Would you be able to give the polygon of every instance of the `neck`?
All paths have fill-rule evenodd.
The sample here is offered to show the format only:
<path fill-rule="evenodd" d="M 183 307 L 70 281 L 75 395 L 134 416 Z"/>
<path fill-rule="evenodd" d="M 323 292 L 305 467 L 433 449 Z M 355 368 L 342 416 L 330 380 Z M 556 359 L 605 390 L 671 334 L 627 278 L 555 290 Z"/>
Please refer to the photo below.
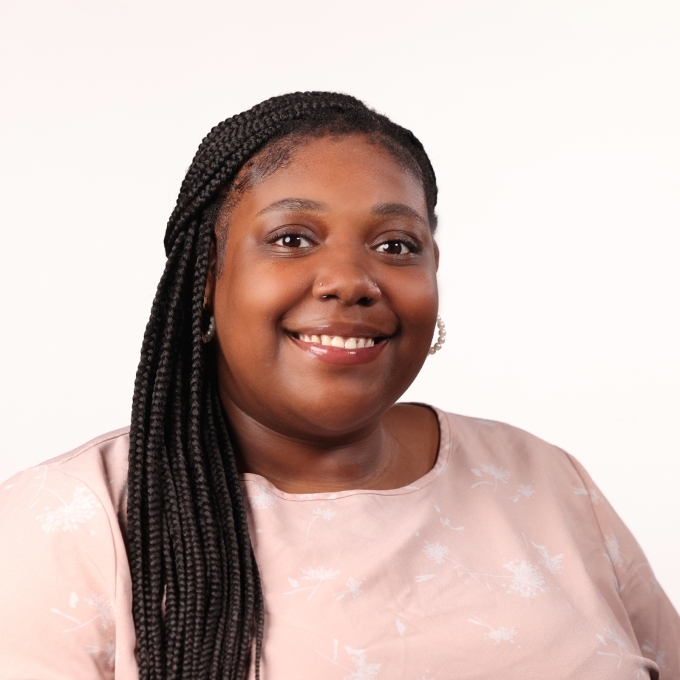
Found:
<path fill-rule="evenodd" d="M 437 455 L 438 427 L 434 414 L 428 409 L 409 405 L 396 405 L 374 421 L 350 433 L 320 437 L 292 435 L 263 424 L 246 413 L 229 399 L 223 397 L 222 401 L 228 416 L 240 471 L 261 475 L 282 491 L 290 493 L 309 493 L 332 492 L 354 489 L 392 489 L 407 485 L 427 472 L 433 465 Z"/>

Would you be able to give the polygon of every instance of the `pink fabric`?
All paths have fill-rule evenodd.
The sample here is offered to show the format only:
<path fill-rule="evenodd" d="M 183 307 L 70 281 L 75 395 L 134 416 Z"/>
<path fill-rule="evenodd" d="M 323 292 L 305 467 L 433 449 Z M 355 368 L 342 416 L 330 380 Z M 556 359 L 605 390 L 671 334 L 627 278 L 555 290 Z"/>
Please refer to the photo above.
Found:
<path fill-rule="evenodd" d="M 356 490 L 332 494 L 291 495 L 280 491 L 258 475 L 245 475 L 253 542 L 262 576 L 267 611 L 262 680 L 445 680 L 553 678 L 650 678 L 680 679 L 680 619 L 658 584 L 639 546 L 579 464 L 562 451 L 508 425 L 440 413 L 441 447 L 435 468 L 407 488 L 385 491 Z M 123 537 L 128 438 L 123 430 L 101 437 L 75 451 L 17 475 L 0 487 L 0 680 L 135 679 L 137 675 L 128 565 Z"/>

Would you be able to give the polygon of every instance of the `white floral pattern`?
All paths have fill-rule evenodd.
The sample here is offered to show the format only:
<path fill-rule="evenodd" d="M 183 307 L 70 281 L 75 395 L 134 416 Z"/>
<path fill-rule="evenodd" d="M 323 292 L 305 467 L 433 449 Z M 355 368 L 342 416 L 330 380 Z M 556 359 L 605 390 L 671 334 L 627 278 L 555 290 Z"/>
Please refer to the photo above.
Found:
<path fill-rule="evenodd" d="M 60 531 L 75 531 L 83 524 L 94 517 L 96 511 L 101 505 L 94 494 L 86 486 L 76 486 L 71 502 L 67 503 L 54 492 L 61 502 L 63 507 L 52 510 L 47 507 L 45 513 L 35 517 L 41 524 L 42 530 L 46 532 Z"/>
<path fill-rule="evenodd" d="M 606 649 L 596 651 L 599 656 L 609 656 L 614 657 L 617 661 L 616 669 L 620 668 L 623 658 L 623 653 L 628 650 L 628 645 L 621 635 L 611 627 L 607 627 L 602 634 L 595 635 L 599 641 Z"/>
<path fill-rule="evenodd" d="M 368 680 L 376 677 L 382 665 L 381 663 L 368 663 L 367 658 L 366 651 L 362 649 L 356 649 L 346 646 L 345 649 L 351 660 L 355 668 L 350 674 L 344 677 L 343 680 Z"/>
<path fill-rule="evenodd" d="M 318 507 L 312 511 L 312 517 L 308 525 L 307 530 L 307 537 L 309 537 L 310 531 L 313 525 L 316 520 L 321 519 L 327 522 L 331 521 L 335 517 L 337 513 L 333 510 L 329 508 L 325 507 Z"/>
<path fill-rule="evenodd" d="M 263 510 L 270 509 L 276 506 L 277 502 L 277 497 L 266 488 L 259 484 L 253 484 L 249 489 L 248 499 L 250 507 L 255 510 Z"/>
<path fill-rule="evenodd" d="M 564 570 L 563 563 L 564 556 L 562 553 L 553 555 L 550 554 L 546 546 L 536 544 L 532 541 L 530 541 L 531 545 L 535 548 L 539 555 L 542 564 L 551 574 L 555 575 L 560 573 Z"/>
<path fill-rule="evenodd" d="M 494 481 L 485 480 L 474 483 L 471 487 L 473 489 L 482 485 L 492 485 L 494 493 L 497 489 L 498 483 L 507 484 L 510 478 L 511 474 L 507 469 L 490 464 L 483 464 L 476 468 L 471 468 L 471 472 L 477 477 L 482 478 L 486 476 L 490 477 Z"/>
<path fill-rule="evenodd" d="M 462 533 L 465 529 L 464 526 L 453 526 L 450 519 L 442 517 L 440 517 L 440 522 L 442 526 L 456 532 Z"/>
<path fill-rule="evenodd" d="M 525 598 L 534 598 L 544 592 L 548 591 L 544 578 L 539 569 L 534 565 L 525 560 L 513 560 L 503 565 L 504 568 L 512 573 L 510 583 L 505 586 L 506 593 L 515 594 Z"/>
<path fill-rule="evenodd" d="M 300 580 L 305 582 L 309 581 L 316 582 L 313 586 L 301 586 L 298 580 L 291 577 L 287 578 L 289 583 L 293 589 L 283 594 L 289 594 L 310 591 L 307 600 L 311 600 L 323 582 L 336 579 L 342 573 L 338 570 L 322 567 L 310 567 L 301 570 L 303 574 Z"/>
<path fill-rule="evenodd" d="M 468 619 L 469 622 L 487 629 L 484 635 L 487 639 L 493 642 L 497 645 L 502 642 L 506 642 L 511 644 L 515 644 L 515 638 L 517 635 L 517 631 L 513 626 L 512 628 L 502 627 L 494 628 L 476 616 L 472 618 Z"/>
<path fill-rule="evenodd" d="M 110 642 L 103 648 L 94 647 L 88 646 L 86 649 L 88 654 L 95 657 L 99 657 L 103 661 L 103 665 L 111 670 L 115 668 L 116 647 L 114 642 Z"/>
<path fill-rule="evenodd" d="M 606 550 L 609 558 L 614 566 L 619 567 L 623 567 L 625 557 L 621 551 L 620 545 L 618 539 L 612 535 L 608 535 L 604 537 Z"/>
<path fill-rule="evenodd" d="M 432 579 L 435 578 L 436 574 L 423 574 L 415 577 L 415 581 L 418 583 L 421 583 Z"/>
<path fill-rule="evenodd" d="M 354 598 L 360 597 L 363 593 L 361 588 L 362 582 L 351 577 L 346 580 L 345 585 L 345 590 L 338 592 L 335 596 L 338 601 L 342 600 L 346 595 L 350 595 Z"/>
<path fill-rule="evenodd" d="M 444 473 L 448 466 L 448 458 L 443 459 L 440 457 L 437 461 L 433 469 L 434 474 L 439 477 Z"/>
<path fill-rule="evenodd" d="M 447 517 L 441 516 L 441 509 L 436 503 L 433 507 L 438 515 L 440 515 L 439 520 L 441 525 L 446 528 L 456 532 L 464 533 L 464 526 L 454 526 L 451 520 Z"/>
<path fill-rule="evenodd" d="M 344 676 L 342 680 L 371 680 L 377 677 L 382 665 L 381 663 L 369 663 L 367 660 L 367 654 L 365 649 L 355 649 L 348 645 L 340 647 L 339 642 L 336 638 L 333 643 L 334 648 L 332 657 L 327 656 L 318 650 L 317 653 L 332 663 L 332 664 L 349 672 L 349 674 Z M 340 661 L 340 657 L 343 650 L 347 658 L 347 661 Z"/>
<path fill-rule="evenodd" d="M 109 629 L 115 622 L 115 610 L 113 604 L 109 598 L 104 595 L 95 593 L 90 596 L 83 599 L 82 601 L 88 605 L 91 611 L 89 616 L 84 620 L 72 614 L 68 614 L 56 608 L 51 608 L 51 612 L 69 621 L 71 624 L 62 630 L 63 633 L 71 633 L 96 622 L 104 630 Z M 81 600 L 74 590 L 70 595 L 68 604 L 71 609 L 75 609 Z M 91 612 L 95 612 L 93 616 Z"/>
<path fill-rule="evenodd" d="M 602 499 L 602 497 L 598 491 L 594 489 L 587 489 L 584 487 L 574 487 L 574 494 L 581 496 L 587 496 L 594 505 L 598 504 Z"/>
<path fill-rule="evenodd" d="M 645 656 L 653 660 L 659 667 L 662 670 L 666 669 L 666 653 L 662 648 L 657 648 L 649 642 L 645 641 L 645 643 L 640 647 L 645 654 Z"/>
<path fill-rule="evenodd" d="M 423 552 L 432 560 L 437 564 L 443 564 L 445 559 L 446 559 L 450 553 L 450 549 L 447 547 L 439 543 L 432 543 L 426 542 Z"/>
<path fill-rule="evenodd" d="M 483 576 L 468 569 L 458 561 L 450 557 L 451 550 L 446 546 L 438 542 L 430 543 L 426 541 L 423 550 L 427 557 L 438 565 L 442 565 L 447 561 L 453 565 L 454 569 L 459 576 L 466 575 L 473 579 L 482 586 L 488 589 L 492 588 Z M 427 580 L 422 577 L 417 577 L 417 579 Z"/>
<path fill-rule="evenodd" d="M 511 500 L 516 503 L 521 499 L 529 499 L 535 497 L 535 491 L 533 485 L 518 485 L 516 495 L 511 497 Z"/>

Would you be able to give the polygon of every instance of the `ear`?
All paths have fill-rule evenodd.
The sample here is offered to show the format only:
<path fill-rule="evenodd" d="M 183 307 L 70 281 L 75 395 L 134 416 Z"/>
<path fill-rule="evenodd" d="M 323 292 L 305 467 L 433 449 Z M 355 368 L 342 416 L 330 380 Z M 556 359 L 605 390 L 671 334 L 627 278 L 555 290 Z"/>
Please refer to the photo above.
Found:
<path fill-rule="evenodd" d="M 435 259 L 435 265 L 436 271 L 438 271 L 439 265 L 439 259 L 440 253 L 438 245 L 436 241 L 437 240 L 433 240 L 434 253 Z"/>
<path fill-rule="evenodd" d="M 206 309 L 212 311 L 213 307 L 215 287 L 217 262 L 217 250 L 214 237 L 211 246 L 209 256 L 208 270 L 204 294 L 206 303 Z"/>

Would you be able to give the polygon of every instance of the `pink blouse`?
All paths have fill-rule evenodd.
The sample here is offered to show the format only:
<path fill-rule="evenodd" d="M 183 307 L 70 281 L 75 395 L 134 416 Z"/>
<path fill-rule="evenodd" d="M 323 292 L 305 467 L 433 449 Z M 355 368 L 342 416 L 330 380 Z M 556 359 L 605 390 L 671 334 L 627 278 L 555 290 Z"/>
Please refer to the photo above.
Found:
<path fill-rule="evenodd" d="M 299 495 L 284 493 L 258 475 L 246 474 L 243 481 L 250 507 L 251 535 L 262 579 L 266 608 L 262 680 L 483 680 L 567 679 L 680 678 L 680 618 L 659 586 L 639 546 L 580 465 L 566 453 L 522 431 L 503 424 L 438 412 L 441 434 L 437 464 L 424 477 L 403 488 L 379 491 L 363 490 Z M 0 680 L 137 679 L 129 568 L 124 541 L 128 444 L 127 429 L 103 436 L 74 451 L 17 475 L 0 486 Z"/>

